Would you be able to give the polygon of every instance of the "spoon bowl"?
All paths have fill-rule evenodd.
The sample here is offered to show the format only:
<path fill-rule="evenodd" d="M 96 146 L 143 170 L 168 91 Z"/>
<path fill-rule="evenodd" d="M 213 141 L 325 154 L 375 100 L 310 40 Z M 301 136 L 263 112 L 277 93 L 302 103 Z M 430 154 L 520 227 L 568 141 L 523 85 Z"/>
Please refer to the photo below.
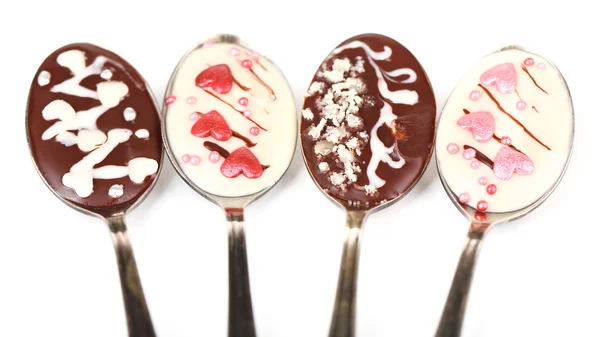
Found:
<path fill-rule="evenodd" d="M 163 160 L 162 139 L 160 135 L 160 123 L 157 105 L 150 89 L 142 77 L 130 64 L 114 53 L 89 43 L 74 43 L 60 48 L 47 57 L 38 70 L 32 83 L 27 105 L 26 128 L 28 144 L 35 168 L 46 185 L 61 201 L 78 211 L 104 219 L 108 225 L 115 248 L 128 324 L 129 337 L 153 337 L 155 333 L 143 292 L 125 222 L 125 214 L 141 203 L 153 188 L 159 176 Z"/>
<path fill-rule="evenodd" d="M 530 213 L 548 199 L 557 187 L 565 174 L 571 157 L 574 137 L 574 115 L 571 97 L 566 82 L 556 67 L 548 60 L 517 46 L 508 46 L 484 58 L 469 71 L 457 86 L 445 105 L 439 124 L 436 143 L 438 171 L 444 189 L 454 204 L 470 222 L 469 232 L 441 318 L 436 337 L 460 337 L 469 290 L 480 245 L 485 236 L 494 225 L 517 220 Z M 507 174 L 503 167 L 507 165 L 505 152 L 525 164 L 526 170 L 511 166 Z M 498 86 L 498 81 L 488 81 L 488 75 L 502 68 L 506 83 Z M 486 191 L 488 200 L 474 201 L 470 194 L 473 190 L 480 198 Z M 552 170 L 551 175 L 543 172 L 545 168 Z M 546 121 L 550 113 L 554 121 Z M 489 157 L 496 152 L 493 162 Z M 516 101 L 516 105 L 511 108 L 510 103 Z M 469 148 L 477 151 L 468 154 Z M 462 157 L 460 149 L 464 141 Z M 477 184 L 472 183 L 479 177 Z"/>
<path fill-rule="evenodd" d="M 428 77 L 418 61 L 409 50 L 389 37 L 376 34 L 363 34 L 348 39 L 333 50 L 318 69 L 308 89 L 302 114 L 301 136 L 303 156 L 307 168 L 314 182 L 328 198 L 347 211 L 346 235 L 329 337 L 354 337 L 356 296 L 360 239 L 364 221 L 370 213 L 387 207 L 404 197 L 416 184 L 422 176 L 431 158 L 435 129 L 436 108 L 434 95 Z"/>
<path fill-rule="evenodd" d="M 295 150 L 297 135 L 296 109 L 291 89 L 284 76 L 271 60 L 255 52 L 235 35 L 218 35 L 199 44 L 186 53 L 171 76 L 163 109 L 163 137 L 169 159 L 182 179 L 199 194 L 222 208 L 226 214 L 229 242 L 229 311 L 228 336 L 233 337 L 252 337 L 256 335 L 253 316 L 244 228 L 244 208 L 263 195 L 279 182 L 290 166 Z"/>

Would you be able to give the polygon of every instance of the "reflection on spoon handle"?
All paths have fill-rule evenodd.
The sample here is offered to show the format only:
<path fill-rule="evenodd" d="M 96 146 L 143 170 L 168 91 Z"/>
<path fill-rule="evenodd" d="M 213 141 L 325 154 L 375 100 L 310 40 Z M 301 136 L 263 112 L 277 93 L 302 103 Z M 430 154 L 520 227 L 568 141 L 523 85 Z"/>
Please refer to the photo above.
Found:
<path fill-rule="evenodd" d="M 119 215 L 107 218 L 108 225 L 110 230 L 116 253 L 126 314 L 127 318 L 129 337 L 156 337 L 142 288 L 141 283 L 124 219 L 124 215 Z"/>
<path fill-rule="evenodd" d="M 346 228 L 347 230 L 339 276 L 334 310 L 329 335 L 331 337 L 354 337 L 356 297 L 360 239 L 362 232 L 362 226 L 367 214 L 365 211 L 360 211 L 348 210 Z"/>
<path fill-rule="evenodd" d="M 225 210 L 228 228 L 229 244 L 229 312 L 228 337 L 256 337 L 254 323 L 249 278 L 245 236 L 244 229 L 244 221 L 243 208 L 226 208 Z"/>
<path fill-rule="evenodd" d="M 471 282 L 480 245 L 490 225 L 486 223 L 472 223 L 469 230 L 468 237 L 459 261 L 452 284 L 435 337 L 459 337 L 461 330 Z"/>

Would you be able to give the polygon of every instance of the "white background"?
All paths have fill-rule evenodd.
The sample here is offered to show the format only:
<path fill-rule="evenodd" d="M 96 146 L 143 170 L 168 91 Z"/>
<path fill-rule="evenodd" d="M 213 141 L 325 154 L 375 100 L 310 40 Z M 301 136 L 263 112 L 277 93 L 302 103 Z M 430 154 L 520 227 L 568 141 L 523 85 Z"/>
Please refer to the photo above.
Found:
<path fill-rule="evenodd" d="M 591 1 L 439 1 L 290 2 L 178 1 L 75 1 L 3 1 L 0 10 L 1 141 L 0 190 L 2 198 L 0 226 L 0 337 L 126 337 L 126 326 L 115 259 L 107 229 L 101 221 L 72 210 L 55 198 L 38 177 L 30 160 L 25 138 L 24 117 L 29 86 L 40 63 L 56 48 L 72 42 L 91 42 L 120 54 L 140 71 L 161 100 L 170 75 L 183 53 L 209 35 L 234 32 L 280 66 L 293 87 L 299 107 L 314 72 L 333 47 L 352 35 L 368 32 L 387 34 L 411 49 L 429 74 L 440 109 L 463 72 L 481 57 L 508 44 L 518 44 L 552 59 L 570 84 L 576 112 L 575 150 L 569 170 L 560 186 L 544 205 L 522 220 L 495 228 L 484 243 L 472 288 L 463 337 L 600 336 L 600 230 L 596 207 L 600 185 L 596 175 L 598 148 L 599 23 Z M 273 190 L 246 210 L 248 250 L 256 326 L 260 337 L 315 337 L 327 335 L 344 235 L 344 212 L 327 200 L 310 180 L 298 151 L 286 176 Z M 358 297 L 357 328 L 359 337 L 388 336 L 433 337 L 465 236 L 468 224 L 447 198 L 432 162 L 418 186 L 404 199 L 368 219 L 361 255 Z M 128 216 L 129 230 L 158 337 L 225 336 L 227 316 L 227 244 L 223 213 L 184 184 L 166 159 L 157 187 L 145 202 Z"/>

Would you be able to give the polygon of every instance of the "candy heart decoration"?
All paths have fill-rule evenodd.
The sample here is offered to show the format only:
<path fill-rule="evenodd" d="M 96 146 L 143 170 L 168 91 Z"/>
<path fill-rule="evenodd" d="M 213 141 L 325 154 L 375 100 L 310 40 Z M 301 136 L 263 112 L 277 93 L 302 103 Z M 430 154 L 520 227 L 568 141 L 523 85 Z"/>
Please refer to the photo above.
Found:
<path fill-rule="evenodd" d="M 504 63 L 495 66 L 483 73 L 480 78 L 481 83 L 486 86 L 490 86 L 495 85 L 497 90 L 504 94 L 509 94 L 515 91 L 516 85 L 516 71 L 515 67 L 513 63 Z"/>
<path fill-rule="evenodd" d="M 221 167 L 221 172 L 225 177 L 234 178 L 242 174 L 248 178 L 252 179 L 259 178 L 263 172 L 263 168 L 262 166 L 254 154 L 249 149 L 242 147 L 234 151 L 226 158 Z"/>
<path fill-rule="evenodd" d="M 204 138 L 210 136 L 217 140 L 221 141 L 225 141 L 229 140 L 232 136 L 232 131 L 225 119 L 219 112 L 213 110 L 201 116 L 192 127 L 191 132 L 194 136 Z"/>
<path fill-rule="evenodd" d="M 481 143 L 486 142 L 492 139 L 494 133 L 495 123 L 493 116 L 490 112 L 484 111 L 474 112 L 463 116 L 456 122 L 460 127 L 472 133 L 476 141 Z"/>
<path fill-rule="evenodd" d="M 216 92 L 220 94 L 225 94 L 229 92 L 232 88 L 233 78 L 231 70 L 228 65 L 224 64 L 219 64 L 210 67 L 201 72 L 196 78 L 196 85 L 201 88 L 205 88 L 210 87 Z"/>
<path fill-rule="evenodd" d="M 533 161 L 524 154 L 507 147 L 502 147 L 496 155 L 493 167 L 494 175 L 500 179 L 505 180 L 509 180 L 512 176 L 514 172 L 520 175 L 528 175 L 532 173 L 534 169 Z"/>

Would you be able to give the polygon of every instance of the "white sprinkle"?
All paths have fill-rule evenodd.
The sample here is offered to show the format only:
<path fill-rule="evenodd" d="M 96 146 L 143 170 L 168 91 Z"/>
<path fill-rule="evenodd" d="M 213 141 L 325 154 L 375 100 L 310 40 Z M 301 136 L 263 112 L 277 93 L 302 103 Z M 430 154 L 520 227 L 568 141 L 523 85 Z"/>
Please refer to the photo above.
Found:
<path fill-rule="evenodd" d="M 308 133 L 308 135 L 315 139 L 315 140 L 319 138 L 322 131 L 326 123 L 326 120 L 322 118 L 317 126 L 312 126 Z"/>
<path fill-rule="evenodd" d="M 314 115 L 310 108 L 307 108 L 302 111 L 302 113 L 303 117 L 308 120 L 312 120 L 314 117 Z"/>
<path fill-rule="evenodd" d="M 327 162 L 320 162 L 318 166 L 320 171 L 322 172 L 326 172 L 330 170 L 330 168 Z"/>
<path fill-rule="evenodd" d="M 346 146 L 351 149 L 356 149 L 358 146 L 358 138 L 354 137 L 348 141 L 346 142 Z"/>
<path fill-rule="evenodd" d="M 114 198 L 118 198 L 124 195 L 124 189 L 123 185 L 119 184 L 115 184 L 110 187 L 108 193 L 109 196 Z"/>
<path fill-rule="evenodd" d="M 340 82 L 344 80 L 344 74 L 342 71 L 338 70 L 333 70 L 331 71 L 325 71 L 324 73 L 324 77 L 331 83 L 336 83 Z"/>
<path fill-rule="evenodd" d="M 330 181 L 331 181 L 333 185 L 339 186 L 343 184 L 345 182 L 346 178 L 346 177 L 344 174 L 336 172 L 335 172 L 330 175 Z"/>
<path fill-rule="evenodd" d="M 316 81 L 310 85 L 308 92 L 309 95 L 312 95 L 319 92 L 323 89 L 325 83 Z"/>
<path fill-rule="evenodd" d="M 375 194 L 376 190 L 377 191 L 376 187 L 375 187 L 372 185 L 366 185 L 365 188 L 366 193 L 369 195 Z"/>
<path fill-rule="evenodd" d="M 107 80 L 111 79 L 113 75 L 112 71 L 108 69 L 104 69 L 101 73 L 100 75 L 103 79 Z"/>
<path fill-rule="evenodd" d="M 140 129 L 136 131 L 135 134 L 136 137 L 141 139 L 145 139 L 149 138 L 150 135 L 148 130 L 146 129 Z"/>
<path fill-rule="evenodd" d="M 337 70 L 344 72 L 347 72 L 351 67 L 352 66 L 350 62 L 347 58 L 343 59 L 336 59 L 334 62 L 332 66 L 332 69 Z"/>
<path fill-rule="evenodd" d="M 137 115 L 136 111 L 132 108 L 130 107 L 125 108 L 123 114 L 124 115 L 124 119 L 127 121 L 131 121 L 135 120 Z"/>
<path fill-rule="evenodd" d="M 42 86 L 49 84 L 51 76 L 51 74 L 47 71 L 41 71 L 39 75 L 37 80 L 39 85 Z"/>
<path fill-rule="evenodd" d="M 324 156 L 330 154 L 334 146 L 333 144 L 327 141 L 320 140 L 322 141 L 319 141 L 315 144 L 314 149 L 315 153 L 318 155 Z"/>

